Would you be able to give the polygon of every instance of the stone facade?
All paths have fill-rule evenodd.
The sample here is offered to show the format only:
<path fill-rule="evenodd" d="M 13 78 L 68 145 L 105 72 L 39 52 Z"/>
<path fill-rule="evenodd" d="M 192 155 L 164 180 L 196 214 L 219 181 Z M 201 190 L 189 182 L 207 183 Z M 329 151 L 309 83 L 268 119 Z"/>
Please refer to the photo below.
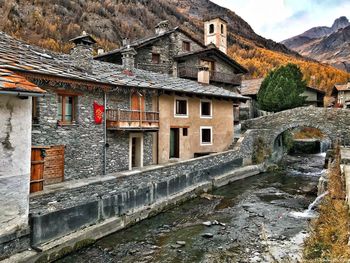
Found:
<path fill-rule="evenodd" d="M 137 49 L 137 54 L 135 57 L 135 64 L 138 68 L 152 71 L 157 72 L 171 74 L 176 74 L 173 69 L 176 68 L 176 63 L 174 60 L 174 56 L 182 54 L 189 51 L 184 51 L 182 46 L 184 41 L 190 43 L 190 47 L 191 51 L 198 51 L 204 48 L 203 47 L 184 34 L 176 30 L 175 32 L 160 38 L 151 45 L 147 45 L 144 47 Z M 152 62 L 152 54 L 160 54 L 160 63 L 156 64 Z"/>
<path fill-rule="evenodd" d="M 65 180 L 76 179 L 102 175 L 104 171 L 103 161 L 104 151 L 104 131 L 103 125 L 95 125 L 94 120 L 93 103 L 96 102 L 103 105 L 104 91 L 97 88 L 92 89 L 83 85 L 79 86 L 58 82 L 52 85 L 47 82 L 38 80 L 32 80 L 39 86 L 45 88 L 50 96 L 38 99 L 38 123 L 33 126 L 32 137 L 33 145 L 38 146 L 65 145 L 64 170 Z M 107 142 L 109 146 L 107 149 L 106 173 L 111 173 L 129 169 L 129 132 L 125 131 L 111 131 L 107 130 Z M 76 121 L 69 125 L 59 125 L 57 117 L 58 94 L 66 92 L 76 94 L 75 107 L 75 115 Z M 131 89 L 125 89 L 124 92 L 115 92 L 107 93 L 107 109 L 130 109 L 130 99 Z M 151 133 L 144 133 L 144 165 L 148 165 L 152 163 L 152 146 L 153 142 Z M 146 93 L 146 108 L 150 109 L 152 106 L 152 98 L 151 93 Z"/>

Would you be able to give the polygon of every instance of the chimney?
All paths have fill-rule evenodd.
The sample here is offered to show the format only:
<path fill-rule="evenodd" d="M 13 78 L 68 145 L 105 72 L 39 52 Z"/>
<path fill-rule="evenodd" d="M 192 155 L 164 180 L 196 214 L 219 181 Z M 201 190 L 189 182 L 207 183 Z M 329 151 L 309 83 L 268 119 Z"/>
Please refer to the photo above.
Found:
<path fill-rule="evenodd" d="M 162 21 L 156 25 L 155 29 L 155 33 L 158 35 L 159 35 L 163 34 L 169 30 L 169 24 L 168 20 L 163 20 L 165 21 Z"/>
<path fill-rule="evenodd" d="M 71 43 L 72 41 L 75 45 L 72 49 L 70 53 L 73 62 L 76 66 L 81 68 L 87 71 L 91 71 L 92 70 L 92 66 L 90 61 L 93 59 L 93 46 L 95 45 L 96 41 L 88 34 L 84 31 L 83 31 L 82 35 L 77 37 L 70 40 Z"/>
<path fill-rule="evenodd" d="M 198 82 L 204 84 L 209 84 L 210 80 L 209 67 L 205 66 L 199 66 L 198 69 Z"/>
<path fill-rule="evenodd" d="M 227 22 L 223 19 L 219 17 L 204 22 L 204 41 L 206 46 L 213 44 L 221 51 L 226 54 L 227 54 Z"/>
<path fill-rule="evenodd" d="M 130 45 L 130 39 L 126 38 L 125 37 L 122 41 L 122 45 L 125 46 Z"/>
<path fill-rule="evenodd" d="M 100 55 L 104 54 L 104 49 L 100 48 L 97 50 L 97 54 Z"/>
<path fill-rule="evenodd" d="M 135 49 L 134 48 L 130 48 L 129 44 L 127 47 L 127 49 L 123 50 L 121 54 L 122 54 L 122 64 L 124 69 L 129 70 L 133 70 L 135 66 L 135 56 L 137 53 Z"/>

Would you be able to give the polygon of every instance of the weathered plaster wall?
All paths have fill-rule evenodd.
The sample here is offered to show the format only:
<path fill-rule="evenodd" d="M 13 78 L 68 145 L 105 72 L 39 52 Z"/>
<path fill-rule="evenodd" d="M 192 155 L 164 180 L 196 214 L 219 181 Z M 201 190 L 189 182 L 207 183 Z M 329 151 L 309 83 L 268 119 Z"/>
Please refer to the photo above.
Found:
<path fill-rule="evenodd" d="M 20 229 L 27 226 L 28 222 L 29 198 L 30 166 L 31 148 L 31 98 L 25 99 L 20 99 L 14 96 L 0 95 L 0 186 L 0 236 L 9 232 Z"/>
<path fill-rule="evenodd" d="M 189 159 L 194 157 L 194 153 L 220 152 L 226 149 L 232 144 L 233 138 L 233 106 L 232 101 L 227 101 L 212 99 L 212 118 L 200 118 L 200 98 L 196 97 L 186 97 L 188 100 L 188 117 L 174 117 L 174 105 L 176 96 L 162 95 L 159 99 L 160 119 L 159 142 L 159 163 L 165 163 L 169 161 L 170 128 L 180 128 L 180 159 L 183 160 Z M 200 145 L 200 126 L 208 126 L 212 127 L 212 134 L 213 138 L 212 145 Z M 188 136 L 183 136 L 183 128 L 188 127 Z"/>

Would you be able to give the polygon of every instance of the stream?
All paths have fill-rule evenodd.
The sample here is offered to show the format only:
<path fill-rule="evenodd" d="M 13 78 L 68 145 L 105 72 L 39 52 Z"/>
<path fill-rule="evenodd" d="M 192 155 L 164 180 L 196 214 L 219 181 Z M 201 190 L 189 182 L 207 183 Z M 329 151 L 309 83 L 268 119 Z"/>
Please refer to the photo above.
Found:
<path fill-rule="evenodd" d="M 75 262 L 81 263 L 90 262 L 121 262 L 126 263 L 157 262 L 161 263 L 196 262 L 214 263 L 229 262 L 280 262 L 286 260 L 290 262 L 298 262 L 301 257 L 301 247 L 304 239 L 307 235 L 308 225 L 310 218 L 302 214 L 316 198 L 318 179 L 323 172 L 324 154 L 310 155 L 286 156 L 280 164 L 281 170 L 274 172 L 267 172 L 254 177 L 238 181 L 180 205 L 149 219 L 143 221 L 127 229 L 117 232 L 98 241 L 93 245 L 76 252 L 58 261 L 62 263 Z"/>

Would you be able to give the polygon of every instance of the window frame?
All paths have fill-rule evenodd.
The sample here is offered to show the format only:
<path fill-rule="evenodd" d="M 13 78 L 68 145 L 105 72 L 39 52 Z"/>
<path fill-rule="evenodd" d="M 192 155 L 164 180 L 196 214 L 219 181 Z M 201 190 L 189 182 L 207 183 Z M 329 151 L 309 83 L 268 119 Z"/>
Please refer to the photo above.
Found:
<path fill-rule="evenodd" d="M 77 119 L 76 114 L 76 108 L 77 104 L 78 94 L 72 93 L 57 92 L 57 122 L 61 125 L 70 125 L 75 124 Z M 64 120 L 65 112 L 66 97 L 72 97 L 72 120 L 70 121 Z M 58 110 L 59 106 L 58 105 L 59 97 L 62 97 L 62 103 L 61 107 L 62 117 L 63 118 L 59 119 L 58 115 Z"/>
<path fill-rule="evenodd" d="M 213 127 L 211 126 L 200 126 L 200 145 L 203 146 L 209 146 L 213 145 Z M 203 130 L 210 130 L 210 142 L 203 142 Z"/>
<path fill-rule="evenodd" d="M 191 42 L 189 41 L 183 40 L 182 43 L 182 51 L 189 52 L 191 51 Z"/>
<path fill-rule="evenodd" d="M 39 104 L 38 106 L 39 102 L 39 97 L 32 97 L 32 124 L 35 125 L 39 124 Z"/>
<path fill-rule="evenodd" d="M 200 107 L 199 112 L 200 110 L 200 118 L 207 119 L 212 119 L 213 117 L 213 107 L 212 100 L 206 99 L 201 99 L 200 102 L 199 107 L 200 105 L 199 109 Z M 210 103 L 210 115 L 203 115 L 202 110 L 202 104 L 203 102 L 208 103 Z"/>
<path fill-rule="evenodd" d="M 161 64 L 161 57 L 159 53 L 153 53 L 152 51 L 152 64 L 157 65 Z M 156 60 L 154 59 L 157 58 Z"/>
<path fill-rule="evenodd" d="M 175 97 L 174 100 L 174 117 L 177 118 L 188 118 L 189 114 L 189 109 L 188 100 L 187 98 L 179 97 Z M 177 114 L 177 103 L 178 99 L 180 101 L 186 101 L 186 114 Z"/>

